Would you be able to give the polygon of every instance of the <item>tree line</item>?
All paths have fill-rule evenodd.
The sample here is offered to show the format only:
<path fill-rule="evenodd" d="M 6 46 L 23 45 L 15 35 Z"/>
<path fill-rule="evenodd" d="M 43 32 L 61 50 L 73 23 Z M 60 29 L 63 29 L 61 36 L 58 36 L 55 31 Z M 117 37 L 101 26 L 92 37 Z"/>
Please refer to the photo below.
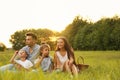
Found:
<path fill-rule="evenodd" d="M 73 20 L 73 22 L 72 23 L 68 25 L 64 31 L 62 31 L 62 35 L 66 36 L 71 44 L 75 50 L 120 50 L 120 20 L 119 16 L 115 16 L 111 18 L 103 18 L 98 21 L 94 23 L 84 19 L 82 17 L 78 16 Z"/>
<path fill-rule="evenodd" d="M 25 33 L 29 31 L 33 32 L 38 36 L 38 40 L 37 43 L 40 44 L 45 41 L 46 42 L 49 44 L 50 44 L 52 51 L 53 49 L 54 51 L 56 42 L 50 39 L 53 37 L 63 36 L 67 37 L 68 40 L 72 46 L 74 50 L 120 50 L 120 20 L 119 16 L 115 16 L 111 18 L 103 18 L 96 22 L 89 21 L 86 19 L 81 18 L 83 17 L 77 16 L 76 16 L 72 22 L 73 23 L 68 24 L 65 29 L 61 32 L 57 32 L 47 29 L 31 29 L 27 30 L 27 29 L 19 31 L 17 31 L 13 34 L 11 36 L 10 41 L 12 44 L 13 49 L 18 50 L 24 46 L 25 46 Z"/>

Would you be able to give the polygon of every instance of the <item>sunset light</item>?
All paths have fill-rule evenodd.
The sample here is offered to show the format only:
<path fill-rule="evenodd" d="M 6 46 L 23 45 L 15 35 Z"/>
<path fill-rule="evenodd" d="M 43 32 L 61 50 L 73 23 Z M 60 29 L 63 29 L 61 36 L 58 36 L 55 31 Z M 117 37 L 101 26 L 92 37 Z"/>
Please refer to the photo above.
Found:
<path fill-rule="evenodd" d="M 0 11 L 1 9 L 0 18 L 0 28 L 1 26 L 0 32 L 1 36 L 0 37 L 0 42 L 4 43 L 7 47 L 11 47 L 12 46 L 9 41 L 11 35 L 15 32 L 19 30 L 35 28 L 34 29 L 42 28 L 46 28 L 51 30 L 60 32 L 60 31 L 64 30 L 66 26 L 70 24 L 77 15 L 81 16 L 86 19 L 90 20 L 94 22 L 101 19 L 103 17 L 112 17 L 115 15 L 120 15 L 120 1 L 118 0 L 114 1 L 116 0 L 0 0 Z M 54 37 L 50 40 L 54 41 L 57 39 Z"/>

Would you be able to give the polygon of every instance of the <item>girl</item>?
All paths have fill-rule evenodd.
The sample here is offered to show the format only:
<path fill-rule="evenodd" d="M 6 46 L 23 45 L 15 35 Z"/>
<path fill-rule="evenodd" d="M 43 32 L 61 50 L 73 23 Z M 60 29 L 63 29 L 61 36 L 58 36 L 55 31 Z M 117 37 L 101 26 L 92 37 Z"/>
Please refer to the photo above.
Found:
<path fill-rule="evenodd" d="M 39 66 L 39 64 L 44 72 L 49 71 L 53 70 L 52 69 L 52 59 L 49 55 L 50 47 L 48 44 L 42 44 L 40 48 L 40 55 L 38 59 L 36 59 L 35 63 L 35 67 L 38 68 Z"/>
<path fill-rule="evenodd" d="M 57 71 L 59 70 L 60 71 L 66 71 L 71 73 L 77 75 L 78 73 L 77 69 L 75 65 L 75 59 L 74 55 L 73 50 L 70 46 L 68 42 L 65 37 L 59 37 L 57 40 L 57 45 L 56 50 L 54 56 L 54 66 Z"/>

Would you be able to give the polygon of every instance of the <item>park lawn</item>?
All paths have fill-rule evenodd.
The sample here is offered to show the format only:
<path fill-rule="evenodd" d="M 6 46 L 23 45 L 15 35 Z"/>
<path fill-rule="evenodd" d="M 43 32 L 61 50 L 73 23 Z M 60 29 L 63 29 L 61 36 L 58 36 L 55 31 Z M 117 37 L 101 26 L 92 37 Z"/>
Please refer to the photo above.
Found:
<path fill-rule="evenodd" d="M 79 77 L 74 77 L 73 75 L 73 78 L 70 74 L 66 73 L 58 73 L 54 72 L 48 73 L 44 73 L 40 70 L 39 72 L 22 72 L 24 71 L 18 72 L 12 72 L 10 71 L 0 72 L 0 80 L 120 80 L 120 51 L 75 51 L 75 55 L 76 61 L 79 56 L 82 56 L 84 59 L 84 64 L 89 64 L 89 68 L 80 72 L 78 76 Z M 7 50 L 4 52 L 0 52 L 0 66 L 4 65 L 9 63 L 10 58 L 12 55 L 14 51 L 12 50 Z M 50 54 L 52 57 L 54 53 L 54 51 L 51 51 Z M 82 63 L 82 59 L 78 60 Z"/>

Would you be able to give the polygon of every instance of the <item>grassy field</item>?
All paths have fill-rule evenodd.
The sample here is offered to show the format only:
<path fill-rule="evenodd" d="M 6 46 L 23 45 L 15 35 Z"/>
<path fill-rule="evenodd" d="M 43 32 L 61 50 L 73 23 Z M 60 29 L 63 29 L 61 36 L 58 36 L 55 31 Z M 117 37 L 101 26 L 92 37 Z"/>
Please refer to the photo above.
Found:
<path fill-rule="evenodd" d="M 73 77 L 75 76 L 71 77 L 68 73 L 58 73 L 54 72 L 50 73 L 43 73 L 42 71 L 36 72 L 12 72 L 8 71 L 4 72 L 0 72 L 0 80 L 120 80 L 120 51 L 75 51 L 75 54 L 76 60 L 78 56 L 82 56 L 84 59 L 85 64 L 89 64 L 90 66 L 89 68 L 85 70 L 80 73 L 79 73 L 78 77 Z M 9 63 L 9 60 L 13 53 L 13 51 L 9 50 L 8 50 L 4 52 L 0 52 L 0 66 L 4 65 Z M 51 51 L 51 55 L 53 55 L 53 53 L 55 52 Z M 81 62 L 82 64 L 82 61 Z"/>

